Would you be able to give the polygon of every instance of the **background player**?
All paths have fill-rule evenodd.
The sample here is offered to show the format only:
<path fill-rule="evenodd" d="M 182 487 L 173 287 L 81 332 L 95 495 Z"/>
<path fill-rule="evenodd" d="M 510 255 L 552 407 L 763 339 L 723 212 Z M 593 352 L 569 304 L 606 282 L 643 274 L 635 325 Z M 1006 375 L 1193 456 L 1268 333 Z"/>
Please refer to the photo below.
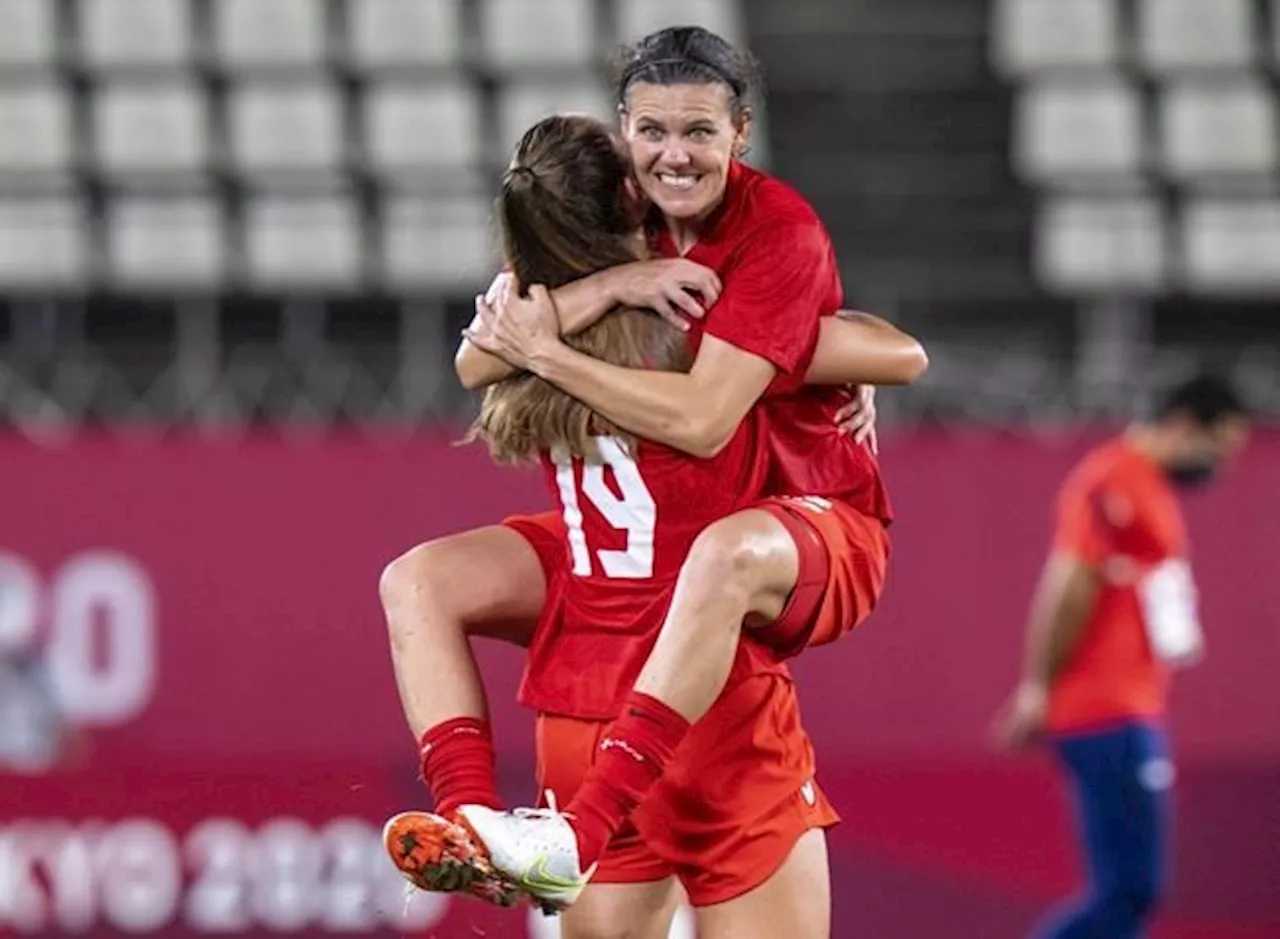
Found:
<path fill-rule="evenodd" d="M 1163 726 L 1171 667 L 1196 661 L 1202 645 L 1186 530 L 1173 487 L 1203 484 L 1243 446 L 1248 431 L 1242 401 L 1226 383 L 1213 377 L 1198 377 L 1167 392 L 1152 416 L 1088 455 L 1069 476 L 1059 493 L 1056 536 L 1029 619 L 1024 674 L 996 728 L 1003 744 L 1017 749 L 1047 738 L 1058 756 L 1074 799 L 1089 878 L 1087 895 L 1037 933 L 1047 939 L 1127 939 L 1141 935 L 1158 902 L 1165 883 L 1170 787 L 1175 777 Z"/>

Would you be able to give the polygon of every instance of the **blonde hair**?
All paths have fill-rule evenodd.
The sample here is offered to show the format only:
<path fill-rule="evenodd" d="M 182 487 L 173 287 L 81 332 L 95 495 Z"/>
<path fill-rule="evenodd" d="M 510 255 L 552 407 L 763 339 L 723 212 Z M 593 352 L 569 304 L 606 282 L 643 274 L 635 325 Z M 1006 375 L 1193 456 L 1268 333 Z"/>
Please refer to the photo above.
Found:
<path fill-rule="evenodd" d="M 633 437 L 610 423 L 580 401 L 535 375 L 521 372 L 487 388 L 478 417 L 467 438 L 484 440 L 494 461 L 509 464 L 535 461 L 543 450 L 556 450 L 591 460 L 597 457 L 594 435 L 616 436 L 631 445 Z M 565 338 L 568 345 L 594 358 L 625 367 L 687 372 L 693 361 L 686 335 L 651 313 L 629 309 L 621 309 L 610 313 L 579 335 Z"/>

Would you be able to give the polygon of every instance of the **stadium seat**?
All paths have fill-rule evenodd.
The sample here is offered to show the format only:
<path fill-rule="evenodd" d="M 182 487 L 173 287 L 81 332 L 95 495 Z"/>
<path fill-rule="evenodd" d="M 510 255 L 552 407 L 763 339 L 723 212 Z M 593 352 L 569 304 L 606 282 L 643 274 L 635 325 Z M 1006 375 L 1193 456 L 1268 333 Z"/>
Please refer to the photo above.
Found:
<path fill-rule="evenodd" d="M 331 84 L 318 82 L 248 82 L 234 89 L 230 97 L 228 117 L 230 145 L 235 169 L 249 177 L 286 173 L 332 174 L 338 170 L 343 156 L 343 113 Z"/>
<path fill-rule="evenodd" d="M 1242 80 L 1209 84 L 1186 81 L 1167 87 L 1160 101 L 1160 125 L 1164 167 L 1171 177 L 1183 183 L 1212 177 L 1250 176 L 1261 177 L 1274 173 L 1278 163 L 1276 101 L 1270 89 L 1258 80 Z"/>
<path fill-rule="evenodd" d="M 327 47 L 326 5 L 312 0 L 218 0 L 213 4 L 215 49 L 224 66 L 237 71 L 247 69 L 276 69 L 282 67 L 314 66 L 324 59 Z"/>
<path fill-rule="evenodd" d="M 210 147 L 207 105 L 202 86 L 188 80 L 171 82 L 111 82 L 98 88 L 93 98 L 93 134 L 95 158 L 100 169 L 109 176 L 120 177 L 151 174 L 199 174 L 207 168 Z"/>
<path fill-rule="evenodd" d="M 205 196 L 187 195 L 174 198 L 126 197 L 112 202 L 107 209 L 107 271 L 111 282 L 125 288 L 217 288 L 225 275 L 226 248 L 221 207 L 217 199 Z"/>
<path fill-rule="evenodd" d="M 418 0 L 348 0 L 348 55 L 352 66 L 365 71 L 395 68 L 448 65 L 456 61 L 460 54 L 461 16 L 459 0 L 433 0 L 429 4 Z"/>
<path fill-rule="evenodd" d="M 446 170 L 469 170 L 482 160 L 482 124 L 479 91 L 475 86 L 455 79 L 432 82 L 390 80 L 370 85 L 363 98 L 364 139 L 368 158 L 374 171 L 385 177 L 401 178 Z"/>
<path fill-rule="evenodd" d="M 576 81 L 536 82 L 523 79 L 509 83 L 501 91 L 498 106 L 499 142 L 504 156 L 509 154 L 526 130 L 544 117 L 562 113 L 584 113 L 600 119 L 611 125 L 616 122 L 611 95 L 602 83 L 588 73 Z"/>
<path fill-rule="evenodd" d="M 305 198 L 274 196 L 257 196 L 249 200 L 245 208 L 244 241 L 247 280 L 254 286 L 275 289 L 304 288 L 341 288 L 357 286 L 363 273 L 363 240 L 360 222 L 354 201 L 344 196 Z"/>
<path fill-rule="evenodd" d="M 0 200 L 0 288 L 19 289 L 40 289 L 77 288 L 83 285 L 88 269 L 88 224 L 84 204 L 77 198 L 59 197 L 52 198 Z"/>
<path fill-rule="evenodd" d="M 1025 179 L 1039 183 L 1068 182 L 1081 179 L 1134 177 L 1141 171 L 1145 156 L 1142 104 L 1137 90 L 1129 83 L 1112 77 L 1085 82 L 1056 82 L 1033 85 L 1021 92 L 1015 107 L 1013 130 L 1013 158 L 1016 171 Z"/>
<path fill-rule="evenodd" d="M 402 197 L 389 199 L 383 206 L 381 275 L 390 286 L 403 290 L 466 289 L 472 292 L 490 279 L 497 266 L 488 199 L 479 195 L 445 198 Z"/>
<path fill-rule="evenodd" d="M 1256 58 L 1253 0 L 1141 0 L 1138 11 L 1138 49 L 1142 64 L 1151 71 L 1158 73 L 1205 69 L 1236 69 L 1248 66 Z"/>
<path fill-rule="evenodd" d="M 618 27 L 618 38 L 623 41 L 633 40 L 674 24 L 703 26 L 734 43 L 744 39 L 744 30 L 736 0 L 615 0 L 615 14 Z"/>
<path fill-rule="evenodd" d="M 44 66 L 54 61 L 58 43 L 57 5 L 49 0 L 0 0 L 0 69 Z"/>
<path fill-rule="evenodd" d="M 70 170 L 74 152 L 73 117 L 66 91 L 61 84 L 50 81 L 0 84 L 0 173 L 0 177 L 8 173 L 61 175 Z"/>
<path fill-rule="evenodd" d="M 1184 274 L 1188 288 L 1196 292 L 1225 294 L 1276 292 L 1280 284 L 1280 200 L 1248 200 L 1197 199 L 1188 203 L 1182 217 L 1182 245 Z"/>
<path fill-rule="evenodd" d="M 582 67 L 591 64 L 597 54 L 595 21 L 592 0 L 486 0 L 481 6 L 481 33 L 486 62 L 502 72 L 542 66 Z"/>
<path fill-rule="evenodd" d="M 143 67 L 181 67 L 191 59 L 193 47 L 190 0 L 79 0 L 79 39 L 81 59 L 90 68 L 102 70 Z"/>
<path fill-rule="evenodd" d="M 1116 0 L 999 0 L 993 7 L 991 57 L 998 70 L 1010 76 L 1032 76 L 1040 72 L 1062 69 L 1107 69 L 1117 64 L 1120 48 L 1119 8 Z"/>
<path fill-rule="evenodd" d="M 1156 201 L 1139 197 L 1127 199 L 1071 196 L 1053 199 L 1042 205 L 1035 229 L 1034 265 L 1041 282 L 1055 291 L 1092 294 L 1150 292 L 1159 289 L 1166 277 L 1166 240 L 1159 206 Z"/>

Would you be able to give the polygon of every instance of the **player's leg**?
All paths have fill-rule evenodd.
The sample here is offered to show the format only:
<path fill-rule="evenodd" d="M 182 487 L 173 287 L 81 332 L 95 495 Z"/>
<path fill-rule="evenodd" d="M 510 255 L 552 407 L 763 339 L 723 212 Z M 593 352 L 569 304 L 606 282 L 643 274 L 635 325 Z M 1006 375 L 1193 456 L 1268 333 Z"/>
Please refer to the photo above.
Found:
<path fill-rule="evenodd" d="M 608 731 L 601 755 L 567 810 L 572 819 L 518 824 L 482 809 L 467 818 L 500 867 L 527 879 L 524 859 L 542 826 L 558 860 L 556 877 L 546 885 L 550 895 L 561 899 L 572 894 L 563 884 L 575 880 L 583 884 L 592 863 L 656 781 L 693 723 L 703 716 L 723 690 L 733 666 L 744 622 L 766 641 L 777 639 L 780 655 L 793 654 L 815 638 L 815 628 L 826 621 L 821 641 L 831 641 L 867 616 L 882 584 L 888 545 L 880 522 L 824 500 L 796 500 L 799 509 L 772 503 L 740 512 L 708 527 L 695 542 L 683 567 L 660 636 L 620 715 Z"/>
<path fill-rule="evenodd" d="M 656 882 L 627 884 L 590 884 L 572 907 L 560 915 L 561 939 L 667 939 L 680 897 L 679 885 L 672 876 Z"/>
<path fill-rule="evenodd" d="M 706 713 L 723 689 L 733 664 L 744 623 L 759 624 L 775 621 L 785 607 L 800 574 L 801 554 L 793 534 L 774 513 L 760 509 L 747 509 L 709 525 L 695 541 L 681 569 L 672 601 L 657 641 L 634 685 L 634 690 L 657 699 L 692 723 Z"/>
<path fill-rule="evenodd" d="M 1058 752 L 1071 779 L 1088 873 L 1088 890 L 1083 898 L 1058 912 L 1037 934 L 1045 939 L 1090 939 L 1103 936 L 1127 939 L 1139 937 L 1155 908 L 1163 888 L 1168 809 L 1167 788 L 1172 776 L 1159 733 L 1137 724 L 1113 730 L 1065 738 L 1058 743 Z"/>
<path fill-rule="evenodd" d="M 775 939 L 781 935 L 791 939 L 829 939 L 831 924 L 831 902 L 830 879 L 825 832 L 816 828 L 802 835 L 782 866 L 760 886 L 739 897 L 721 903 L 695 908 L 699 939 Z"/>
<path fill-rule="evenodd" d="M 659 699 L 692 722 L 705 713 L 723 689 L 743 627 L 782 657 L 793 656 L 807 646 L 833 642 L 869 617 L 883 587 L 889 547 L 883 523 L 844 504 L 814 497 L 772 499 L 709 526 L 698 538 L 684 564 L 660 637 L 635 685 L 635 690 Z"/>
<path fill-rule="evenodd" d="M 563 922 L 574 937 L 667 935 L 658 931 L 664 921 L 668 929 L 680 894 L 669 864 L 658 856 L 634 827 L 628 824 L 612 839 L 599 860 L 596 879 L 584 891 L 582 883 L 571 885 L 576 903 Z M 422 889 L 463 891 L 500 905 L 511 905 L 527 895 L 523 882 L 495 866 L 486 852 L 478 849 L 468 832 L 455 821 L 433 812 L 404 812 L 389 821 L 384 837 L 398 868 Z M 599 753 L 599 742 L 609 722 L 540 713 L 535 726 L 537 785 L 550 798 L 571 798 Z M 536 876 L 554 877 L 557 860 L 544 852 L 535 866 Z M 560 909 L 564 905 L 552 897 L 538 895 L 544 909 Z M 474 813 L 478 807 L 469 804 L 463 813 Z"/>
<path fill-rule="evenodd" d="M 546 576 L 537 550 L 526 536 L 505 525 L 494 525 L 420 544 L 391 562 L 381 575 L 380 594 L 389 633 L 394 667 L 404 713 L 416 740 L 430 728 L 452 717 L 486 718 L 488 707 L 469 641 L 471 636 L 487 636 L 520 645 L 527 645 L 546 597 Z"/>
<path fill-rule="evenodd" d="M 612 747 L 602 753 L 577 795 L 567 807 L 576 836 L 582 871 L 587 869 L 655 783 L 693 723 L 707 712 L 725 687 L 735 660 L 745 618 L 772 620 L 782 612 L 800 571 L 799 553 L 794 538 L 776 516 L 765 510 L 749 509 L 716 522 L 700 533 L 682 567 L 660 635 L 608 736 Z"/>
<path fill-rule="evenodd" d="M 889 545 L 882 523 L 843 504 L 816 498 L 773 500 L 710 525 L 697 539 L 682 569 L 662 631 L 610 736 L 626 744 L 603 756 L 570 807 L 585 865 L 619 822 L 641 801 L 692 722 L 699 720 L 722 692 L 733 666 L 743 626 L 781 658 L 796 654 L 807 645 L 832 642 L 866 619 L 875 605 L 884 582 Z"/>
<path fill-rule="evenodd" d="M 391 563 L 383 573 L 380 589 L 390 637 L 394 670 L 405 716 L 420 747 L 423 776 L 435 798 L 437 809 L 446 815 L 462 803 L 499 805 L 493 771 L 494 756 L 483 687 L 470 644 L 471 635 L 486 635 L 526 645 L 545 597 L 545 576 L 537 552 L 527 538 L 505 526 L 492 526 L 422 544 Z"/>
<path fill-rule="evenodd" d="M 785 936 L 789 939 L 826 939 L 830 918 L 829 878 L 823 832 L 840 820 L 817 781 L 813 746 L 803 727 L 794 683 L 768 663 L 754 663 L 744 677 L 736 671 L 726 691 L 692 731 L 684 747 L 634 818 L 658 855 L 669 860 L 688 891 L 701 936 L 760 937 Z"/>
<path fill-rule="evenodd" d="M 418 546 L 390 564 L 383 573 L 380 590 L 390 636 L 394 669 L 407 721 L 420 742 L 423 778 L 435 796 L 437 810 L 448 816 L 462 803 L 500 806 L 494 775 L 494 752 L 483 688 L 470 645 L 469 636 L 483 635 L 527 645 L 543 603 L 558 519 L 535 516 L 452 536 Z M 392 861 L 416 884 L 424 888 L 468 890 L 496 903 L 514 903 L 516 892 L 492 877 L 471 878 L 459 872 L 473 860 L 465 832 L 454 830 L 429 839 L 405 828 L 409 821 L 399 816 L 389 822 L 383 836 Z"/>

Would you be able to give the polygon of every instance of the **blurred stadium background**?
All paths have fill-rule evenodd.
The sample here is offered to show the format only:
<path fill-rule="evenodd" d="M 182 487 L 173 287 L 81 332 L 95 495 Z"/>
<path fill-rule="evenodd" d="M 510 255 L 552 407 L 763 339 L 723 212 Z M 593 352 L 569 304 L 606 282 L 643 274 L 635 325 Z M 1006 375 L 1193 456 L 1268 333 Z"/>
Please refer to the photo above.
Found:
<path fill-rule="evenodd" d="M 507 149 L 529 123 L 554 110 L 610 111 L 603 59 L 614 42 L 674 23 L 699 22 L 751 47 L 764 62 L 770 87 L 756 159 L 795 185 L 817 205 L 838 243 L 849 303 L 891 317 L 925 339 L 933 366 L 918 389 L 882 393 L 883 460 L 900 512 L 894 581 L 881 613 L 859 637 L 797 665 L 825 781 L 847 821 L 833 836 L 838 938 L 1015 937 L 1076 875 L 1066 809 L 1044 760 L 1008 761 L 986 750 L 985 724 L 1015 678 L 1023 617 L 1048 534 L 1050 497 L 1069 464 L 1160 381 L 1194 364 L 1230 371 L 1265 418 L 1280 415 L 1280 2 L 1252 0 L 0 0 L 0 705 L 9 719 L 44 686 L 78 731 L 58 766 L 30 747 L 0 775 L 0 935 L 390 934 L 550 938 L 555 924 L 405 893 L 377 850 L 376 823 L 421 797 L 394 690 L 374 587 L 382 563 L 414 542 L 544 503 L 536 475 L 494 469 L 477 449 L 451 447 L 473 406 L 448 367 L 458 332 L 495 265 L 487 206 Z M 1265 429 L 1225 485 L 1189 504 L 1211 654 L 1176 691 L 1175 734 L 1182 768 L 1176 886 L 1157 939 L 1280 938 L 1279 437 Z M 511 703 L 520 654 L 486 647 L 507 792 L 532 797 L 530 718 Z"/>

